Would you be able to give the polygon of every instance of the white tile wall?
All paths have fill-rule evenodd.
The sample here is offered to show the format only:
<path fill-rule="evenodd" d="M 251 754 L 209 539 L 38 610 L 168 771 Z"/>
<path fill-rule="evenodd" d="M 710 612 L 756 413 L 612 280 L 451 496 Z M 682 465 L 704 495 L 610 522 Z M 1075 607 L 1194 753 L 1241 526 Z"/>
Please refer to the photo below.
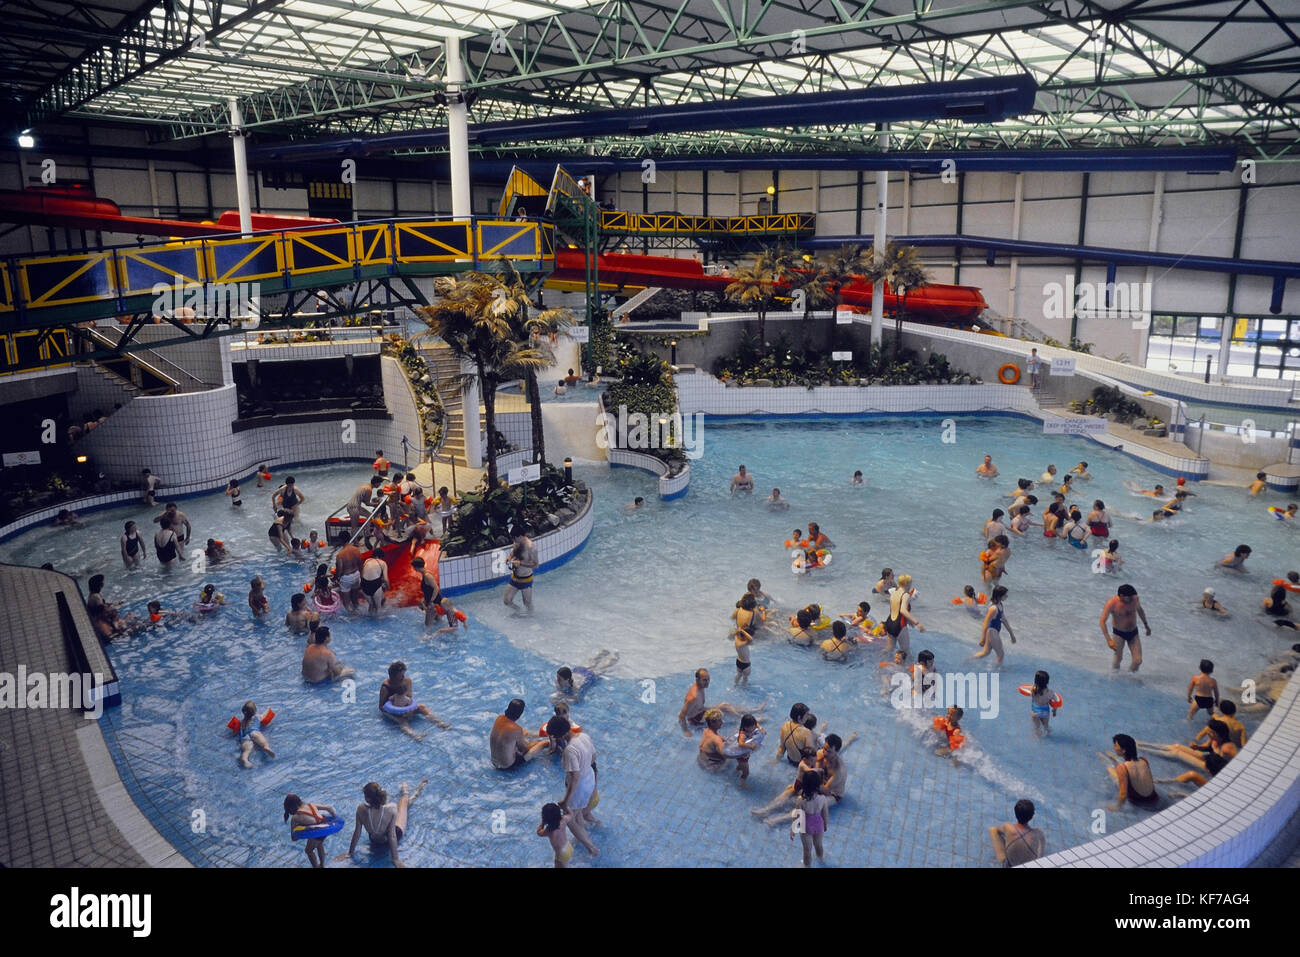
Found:
<path fill-rule="evenodd" d="M 137 397 L 79 442 L 77 450 L 91 457 L 91 463 L 114 480 L 136 482 L 147 467 L 166 484 L 161 496 L 172 497 L 222 488 L 231 477 L 248 477 L 259 463 L 274 465 L 345 459 L 372 461 L 374 450 L 382 448 L 394 462 L 402 461 L 402 437 L 407 437 L 413 450 L 422 445 L 419 415 L 413 394 L 397 361 L 386 356 L 380 363 L 389 418 L 355 420 L 355 443 L 344 443 L 344 413 L 335 421 L 270 426 L 234 433 L 230 427 L 237 417 L 236 387 L 228 385 L 205 392 Z M 94 497 L 60 505 L 69 508 L 91 508 L 112 501 L 130 501 L 136 494 L 127 492 L 118 497 Z M 420 455 L 412 450 L 407 460 L 412 466 L 420 460 Z M 0 531 L 1 536 L 16 526 L 31 524 L 25 519 Z"/>

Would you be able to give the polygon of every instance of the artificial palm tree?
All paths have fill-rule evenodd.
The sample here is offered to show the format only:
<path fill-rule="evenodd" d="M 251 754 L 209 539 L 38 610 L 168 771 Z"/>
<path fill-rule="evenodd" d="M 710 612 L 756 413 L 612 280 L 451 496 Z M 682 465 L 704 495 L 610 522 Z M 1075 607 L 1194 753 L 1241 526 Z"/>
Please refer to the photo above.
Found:
<path fill-rule="evenodd" d="M 844 244 L 820 260 L 819 265 L 819 274 L 828 293 L 831 307 L 831 315 L 827 338 L 828 345 L 833 350 L 837 327 L 837 312 L 841 299 L 843 287 L 854 279 L 867 273 L 871 259 L 869 255 L 864 253 L 860 245 Z"/>
<path fill-rule="evenodd" d="M 758 321 L 758 344 L 760 356 L 765 354 L 766 345 L 765 332 L 765 323 L 767 312 L 774 303 L 775 279 L 771 270 L 763 264 L 760 257 L 759 261 L 738 271 L 723 292 L 727 299 L 743 307 L 753 308 Z"/>
<path fill-rule="evenodd" d="M 540 366 L 529 357 L 517 370 L 525 385 L 525 392 L 530 408 L 530 422 L 533 448 L 538 462 L 545 463 L 545 442 L 540 389 L 537 377 L 538 369 L 554 364 L 554 354 L 541 337 L 561 334 L 572 325 L 574 318 L 570 310 L 563 308 L 547 309 L 530 316 L 532 304 L 519 273 L 507 261 L 505 278 L 503 283 L 516 307 L 510 318 L 513 334 L 519 344 L 534 343 L 533 347 L 544 361 Z"/>
<path fill-rule="evenodd" d="M 929 285 L 930 281 L 928 274 L 921 263 L 916 248 L 890 243 L 886 247 L 884 258 L 884 278 L 888 285 L 895 293 L 895 308 L 894 312 L 896 323 L 894 347 L 894 361 L 897 361 L 901 345 L 902 323 L 906 313 L 906 299 L 908 292 Z"/>
<path fill-rule="evenodd" d="M 549 364 L 541 352 L 518 340 L 511 320 L 520 307 L 509 286 L 497 276 L 472 272 L 459 276 L 440 277 L 434 285 L 440 299 L 432 305 L 418 308 L 417 314 L 428 327 L 428 335 L 438 336 L 455 355 L 474 364 L 475 374 L 466 380 L 477 378 L 485 410 L 488 445 L 486 453 L 488 489 L 497 488 L 495 394 L 498 386 L 509 379 L 519 377 L 523 370 L 541 368 Z M 466 382 L 462 381 L 456 386 L 463 388 Z"/>

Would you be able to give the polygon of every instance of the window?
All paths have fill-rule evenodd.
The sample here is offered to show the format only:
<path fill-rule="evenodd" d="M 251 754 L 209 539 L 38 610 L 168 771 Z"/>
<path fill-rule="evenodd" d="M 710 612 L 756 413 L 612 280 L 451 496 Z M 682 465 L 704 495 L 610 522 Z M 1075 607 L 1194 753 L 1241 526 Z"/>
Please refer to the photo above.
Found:
<path fill-rule="evenodd" d="M 1208 367 L 1210 374 L 1263 379 L 1300 379 L 1300 317 L 1245 316 L 1231 317 L 1178 314 L 1161 314 L 1152 316 L 1145 367 L 1152 370 L 1171 371 L 1188 375 L 1204 375 Z M 1219 371 L 1224 331 L 1230 338 L 1226 369 Z"/>

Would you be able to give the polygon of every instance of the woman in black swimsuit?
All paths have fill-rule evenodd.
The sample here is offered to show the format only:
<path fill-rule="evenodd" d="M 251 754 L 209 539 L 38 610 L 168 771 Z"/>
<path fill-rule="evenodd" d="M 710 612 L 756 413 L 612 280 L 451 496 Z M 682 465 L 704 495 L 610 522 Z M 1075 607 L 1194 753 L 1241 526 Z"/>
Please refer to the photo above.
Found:
<path fill-rule="evenodd" d="M 1126 734 L 1113 735 L 1114 755 L 1101 755 L 1115 763 L 1108 770 L 1119 786 L 1116 804 L 1110 809 L 1118 810 L 1125 800 L 1139 807 L 1153 809 L 1160 803 L 1160 796 L 1154 787 L 1154 783 L 1147 760 L 1137 756 L 1137 745 L 1132 737 Z M 1139 782 L 1151 784 L 1149 793 L 1142 793 L 1137 786 Z"/>
<path fill-rule="evenodd" d="M 371 557 L 367 558 L 362 567 L 361 576 L 361 589 L 366 598 L 370 614 L 375 616 L 383 605 L 385 593 L 390 587 L 387 566 L 383 559 L 373 552 Z M 380 572 L 379 576 L 373 576 L 377 564 Z M 367 577 L 367 571 L 372 572 L 372 577 Z"/>
<path fill-rule="evenodd" d="M 278 552 L 282 550 L 286 553 L 290 552 L 291 545 L 288 530 L 288 523 L 291 517 L 288 512 L 281 510 L 277 514 L 277 518 L 268 529 L 268 537 Z"/>
<path fill-rule="evenodd" d="M 175 564 L 183 555 L 180 550 L 180 544 L 176 534 L 172 529 L 172 524 L 169 518 L 163 517 L 160 522 L 161 527 L 154 540 L 157 557 L 161 564 L 166 567 Z"/>
<path fill-rule="evenodd" d="M 127 568 L 137 567 L 142 563 L 144 553 L 141 540 L 138 533 L 136 523 L 132 521 L 127 521 L 124 527 L 124 533 L 120 539 L 121 555 Z"/>

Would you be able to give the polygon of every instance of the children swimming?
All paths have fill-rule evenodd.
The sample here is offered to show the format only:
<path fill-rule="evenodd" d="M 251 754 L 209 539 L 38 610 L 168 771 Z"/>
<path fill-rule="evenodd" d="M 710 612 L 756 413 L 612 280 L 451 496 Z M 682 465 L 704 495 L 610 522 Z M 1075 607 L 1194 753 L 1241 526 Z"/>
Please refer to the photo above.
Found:
<path fill-rule="evenodd" d="M 1240 571 L 1245 571 L 1244 564 L 1246 560 L 1250 555 L 1252 551 L 1248 545 L 1242 544 L 1235 549 L 1233 553 L 1220 560 L 1217 564 L 1217 567 L 1228 568 Z"/>
<path fill-rule="evenodd" d="M 951 706 L 944 717 L 936 717 L 933 721 L 933 728 L 946 736 L 946 744 L 936 749 L 935 754 L 941 756 L 950 756 L 962 747 L 965 742 L 965 736 L 960 726 L 960 722 L 964 715 L 964 710 L 956 706 Z"/>
<path fill-rule="evenodd" d="M 861 470 L 855 470 L 854 474 L 850 481 L 850 486 L 862 486 L 866 484 Z"/>
<path fill-rule="evenodd" d="M 766 503 L 770 510 L 786 510 L 790 508 L 789 502 L 783 498 L 779 488 L 774 488 Z"/>

